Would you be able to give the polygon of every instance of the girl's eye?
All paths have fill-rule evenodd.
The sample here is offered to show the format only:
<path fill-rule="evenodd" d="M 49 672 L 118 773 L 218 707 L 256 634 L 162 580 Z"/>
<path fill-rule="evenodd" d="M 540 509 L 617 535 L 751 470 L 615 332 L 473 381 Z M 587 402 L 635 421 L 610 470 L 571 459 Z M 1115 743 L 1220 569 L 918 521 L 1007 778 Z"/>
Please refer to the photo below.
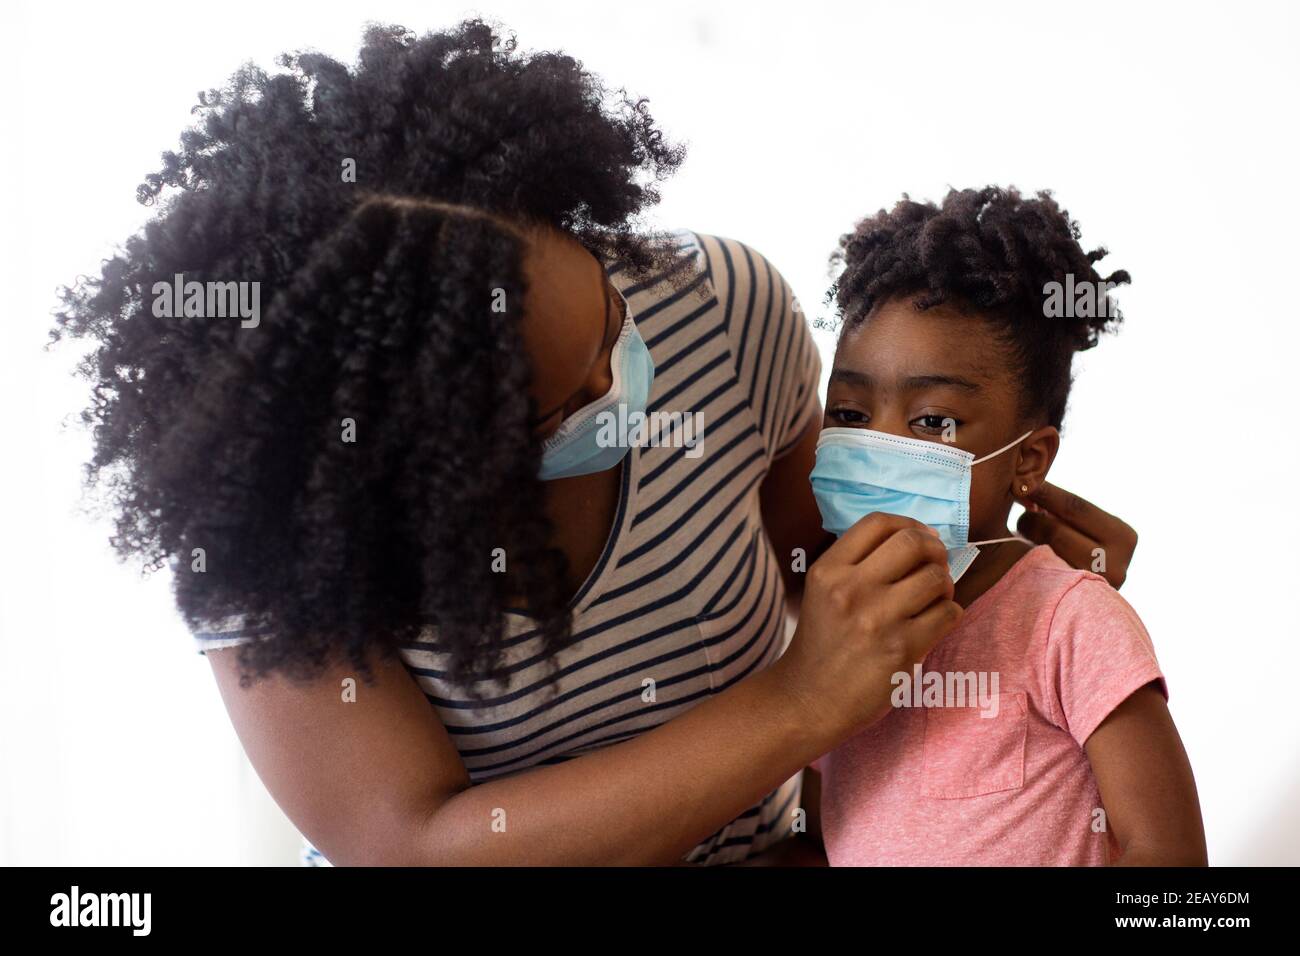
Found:
<path fill-rule="evenodd" d="M 832 420 L 845 425 L 865 424 L 869 419 L 865 413 L 853 409 L 845 408 L 837 408 L 831 410 L 829 414 Z"/>
<path fill-rule="evenodd" d="M 917 430 L 927 434 L 942 434 L 946 428 L 954 428 L 962 423 L 950 416 L 931 414 L 921 416 L 909 423 Z"/>

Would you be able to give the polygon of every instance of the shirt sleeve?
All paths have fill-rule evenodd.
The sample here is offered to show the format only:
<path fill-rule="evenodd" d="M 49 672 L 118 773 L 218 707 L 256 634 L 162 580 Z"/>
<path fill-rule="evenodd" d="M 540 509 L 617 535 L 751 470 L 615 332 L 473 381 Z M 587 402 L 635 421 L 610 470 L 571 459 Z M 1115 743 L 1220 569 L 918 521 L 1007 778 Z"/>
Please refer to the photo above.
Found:
<path fill-rule="evenodd" d="M 770 461 L 790 452 L 810 423 L 818 407 L 818 389 L 821 371 L 820 357 L 803 311 L 786 280 L 761 254 L 738 241 L 713 237 L 701 237 L 712 285 L 723 309 L 738 382 L 747 398 Z"/>
<path fill-rule="evenodd" d="M 1071 734 L 1081 747 L 1105 718 L 1136 691 L 1154 680 L 1167 701 L 1168 690 L 1149 636 L 1138 615 L 1113 587 L 1098 577 L 1082 578 L 1065 592 L 1056 608 L 1048 631 L 1045 674 L 1054 721 Z"/>

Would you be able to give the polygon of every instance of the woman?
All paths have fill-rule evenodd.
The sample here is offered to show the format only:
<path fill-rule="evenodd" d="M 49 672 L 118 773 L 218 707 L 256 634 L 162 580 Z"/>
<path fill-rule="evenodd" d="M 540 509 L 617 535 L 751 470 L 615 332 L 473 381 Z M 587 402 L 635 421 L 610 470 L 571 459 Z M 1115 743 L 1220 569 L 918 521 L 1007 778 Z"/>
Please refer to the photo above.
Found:
<path fill-rule="evenodd" d="M 758 254 L 736 242 L 691 234 L 643 235 L 634 226 L 682 155 L 657 132 L 643 102 L 612 102 L 600 82 L 563 54 L 524 55 L 473 21 L 419 39 L 398 28 L 370 29 L 355 69 L 314 53 L 285 58 L 279 76 L 245 67 L 225 90 L 204 97 L 202 123 L 141 190 L 163 210 L 94 280 L 66 292 L 59 333 L 93 338 L 95 474 L 116 500 L 119 550 L 174 569 L 177 603 L 196 633 L 248 755 L 277 802 L 328 862 L 348 864 L 721 863 L 782 858 L 799 844 L 801 768 L 887 711 L 891 673 L 910 669 L 959 618 L 939 539 L 911 520 L 873 515 L 828 548 L 808 483 L 819 424 L 818 357 L 786 283 Z M 1044 511 L 1026 528 L 1078 562 L 1100 543 L 1118 579 L 1133 548 L 1130 530 L 1092 507 L 1077 503 L 1066 526 Z M 261 302 L 256 322 L 212 313 L 212 290 L 234 282 Z M 648 413 L 655 426 L 601 441 L 602 412 Z M 179 310 L 158 307 L 162 291 L 181 281 L 209 291 Z M 784 603 L 803 592 L 805 612 L 786 648 Z"/>

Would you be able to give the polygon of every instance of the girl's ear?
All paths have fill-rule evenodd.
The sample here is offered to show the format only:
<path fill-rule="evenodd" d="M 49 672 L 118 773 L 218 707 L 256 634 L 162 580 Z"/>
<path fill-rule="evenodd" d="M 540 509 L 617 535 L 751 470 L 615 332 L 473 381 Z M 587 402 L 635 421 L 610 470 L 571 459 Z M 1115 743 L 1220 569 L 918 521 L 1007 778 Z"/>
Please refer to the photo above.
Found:
<path fill-rule="evenodd" d="M 1060 438 L 1058 429 L 1053 426 L 1044 426 L 1031 433 L 1018 447 L 1018 456 L 1011 489 L 1013 497 L 1022 503 L 1035 493 L 1044 482 L 1059 448 Z"/>

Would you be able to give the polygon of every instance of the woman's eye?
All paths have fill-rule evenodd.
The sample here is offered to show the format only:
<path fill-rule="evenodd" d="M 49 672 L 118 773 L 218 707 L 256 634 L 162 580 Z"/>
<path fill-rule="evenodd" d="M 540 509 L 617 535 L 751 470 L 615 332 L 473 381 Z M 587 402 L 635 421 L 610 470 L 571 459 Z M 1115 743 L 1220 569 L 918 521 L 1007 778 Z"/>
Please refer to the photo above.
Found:
<path fill-rule="evenodd" d="M 853 409 L 843 408 L 838 408 L 830 411 L 831 420 L 847 425 L 865 424 L 869 419 L 865 413 Z"/>
<path fill-rule="evenodd" d="M 920 416 L 910 423 L 917 430 L 929 434 L 941 434 L 947 429 L 955 428 L 962 423 L 950 416 L 933 414 Z"/>

